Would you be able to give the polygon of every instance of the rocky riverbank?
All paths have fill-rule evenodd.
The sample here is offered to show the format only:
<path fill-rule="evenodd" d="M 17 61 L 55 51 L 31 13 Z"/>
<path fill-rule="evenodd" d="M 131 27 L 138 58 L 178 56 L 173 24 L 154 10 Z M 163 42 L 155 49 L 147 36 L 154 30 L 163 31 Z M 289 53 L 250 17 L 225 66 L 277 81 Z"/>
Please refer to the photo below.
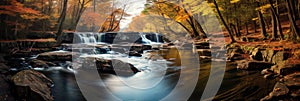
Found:
<path fill-rule="evenodd" d="M 240 69 L 248 71 L 257 70 L 261 70 L 261 74 L 264 75 L 264 78 L 269 79 L 275 79 L 278 81 L 273 90 L 270 94 L 260 100 L 295 100 L 299 99 L 300 93 L 299 94 L 300 88 L 300 84 L 299 86 L 300 80 L 300 65 L 299 56 L 298 52 L 300 52 L 300 48 L 292 48 L 281 46 L 272 47 L 267 45 L 255 45 L 257 46 L 249 45 L 242 45 L 235 43 L 237 44 L 234 44 L 228 45 L 227 50 L 227 59 L 228 61 L 233 62 L 237 64 L 237 69 Z"/>
<path fill-rule="evenodd" d="M 36 71 L 32 70 L 22 70 L 16 73 L 16 72 L 10 70 L 10 67 L 6 65 L 7 63 L 8 62 L 3 59 L 3 55 L 0 55 L 0 99 L 4 101 L 14 101 L 18 100 L 33 101 L 53 101 L 53 96 L 52 98 L 50 89 L 53 83 L 51 80 L 42 74 Z"/>

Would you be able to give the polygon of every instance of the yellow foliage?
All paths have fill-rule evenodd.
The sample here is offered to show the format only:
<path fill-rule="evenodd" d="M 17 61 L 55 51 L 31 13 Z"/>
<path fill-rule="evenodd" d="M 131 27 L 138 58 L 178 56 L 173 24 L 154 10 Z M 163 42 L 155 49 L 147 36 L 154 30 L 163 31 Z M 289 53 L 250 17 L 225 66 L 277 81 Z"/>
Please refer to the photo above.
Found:
<path fill-rule="evenodd" d="M 257 16 L 256 18 L 252 18 L 253 21 L 255 21 L 259 19 Z"/>
<path fill-rule="evenodd" d="M 230 3 L 235 4 L 233 3 L 237 3 L 241 0 L 231 0 Z"/>

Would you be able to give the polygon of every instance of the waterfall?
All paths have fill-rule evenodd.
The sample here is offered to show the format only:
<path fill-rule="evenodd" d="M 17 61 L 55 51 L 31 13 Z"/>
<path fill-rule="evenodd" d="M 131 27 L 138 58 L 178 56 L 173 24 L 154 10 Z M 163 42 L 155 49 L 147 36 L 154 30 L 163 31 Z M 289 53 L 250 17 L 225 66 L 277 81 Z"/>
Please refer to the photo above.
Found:
<path fill-rule="evenodd" d="M 110 44 L 114 42 L 114 41 L 118 42 L 119 41 L 132 42 L 136 42 L 140 40 L 141 42 L 139 43 L 149 43 L 149 44 L 154 42 L 155 43 L 163 43 L 162 35 L 157 33 L 152 33 L 148 32 L 144 33 L 136 32 L 121 32 L 117 33 L 113 32 L 106 33 L 102 33 L 84 32 L 72 32 L 73 36 L 73 43 L 84 43 L 95 44 L 99 42 L 109 43 Z M 117 40 L 113 40 L 117 37 L 118 39 Z M 126 38 L 124 39 L 122 39 L 122 38 Z M 125 39 L 127 38 L 129 39 Z"/>
<path fill-rule="evenodd" d="M 96 37 L 96 35 L 94 35 L 98 33 L 86 32 L 75 32 L 74 34 L 74 38 L 73 42 L 76 43 L 96 43 L 97 42 Z"/>

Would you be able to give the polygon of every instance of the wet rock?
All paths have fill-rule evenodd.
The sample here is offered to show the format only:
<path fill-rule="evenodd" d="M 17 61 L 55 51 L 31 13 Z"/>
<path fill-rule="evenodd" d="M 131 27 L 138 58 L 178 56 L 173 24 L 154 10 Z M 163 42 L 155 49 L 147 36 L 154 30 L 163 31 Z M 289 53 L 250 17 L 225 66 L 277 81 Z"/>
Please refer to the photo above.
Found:
<path fill-rule="evenodd" d="M 283 64 L 281 65 L 276 65 L 271 67 L 271 70 L 275 72 L 276 74 L 285 75 L 292 74 L 290 73 L 300 72 L 300 64 Z"/>
<path fill-rule="evenodd" d="M 264 69 L 261 71 L 261 74 L 265 75 L 266 74 L 272 74 L 274 72 L 268 68 Z"/>
<path fill-rule="evenodd" d="M 266 68 L 270 68 L 273 64 L 271 63 L 259 61 L 253 61 L 243 60 L 236 63 L 238 64 L 237 67 L 238 69 L 251 70 L 258 70 L 256 69 L 261 70 Z"/>
<path fill-rule="evenodd" d="M 241 60 L 245 59 L 242 54 L 238 53 L 233 53 L 235 52 L 231 53 L 227 59 L 228 60 L 232 61 Z"/>
<path fill-rule="evenodd" d="M 264 79 L 270 79 L 274 78 L 274 74 L 265 74 L 264 77 Z"/>
<path fill-rule="evenodd" d="M 293 86 L 297 86 L 300 87 L 300 73 L 298 72 L 299 73 L 295 73 L 284 76 L 284 80 L 283 78 L 285 84 L 289 87 Z"/>
<path fill-rule="evenodd" d="M 48 68 L 49 66 L 53 66 L 57 65 L 55 64 L 54 63 L 41 60 L 37 59 L 33 59 L 29 61 L 29 64 L 34 68 L 39 67 Z"/>
<path fill-rule="evenodd" d="M 31 70 L 23 70 L 14 75 L 11 79 L 15 87 L 15 93 L 17 97 L 19 100 L 34 101 L 53 101 L 53 96 L 52 98 L 50 88 L 53 84 L 52 80 L 51 80 L 41 73 Z"/>
<path fill-rule="evenodd" d="M 25 58 L 17 58 L 11 57 L 13 58 L 8 59 L 7 65 L 10 67 L 10 71 L 17 71 L 31 69 L 32 67 L 27 63 Z"/>
<path fill-rule="evenodd" d="M 145 59 L 152 60 L 154 61 L 164 59 L 160 54 L 154 51 L 149 51 L 145 53 L 144 52 L 143 56 Z"/>
<path fill-rule="evenodd" d="M 128 56 L 132 56 L 141 57 L 142 55 L 136 51 L 130 51 L 128 54 Z"/>
<path fill-rule="evenodd" d="M 264 76 L 264 78 L 267 79 L 271 79 L 275 77 L 275 75 L 273 71 L 268 68 L 264 69 L 261 71 L 262 76 L 263 74 Z"/>
<path fill-rule="evenodd" d="M 77 53 L 73 52 L 65 51 L 55 51 L 51 52 L 48 52 L 42 53 L 38 55 L 37 59 L 41 60 L 50 61 L 72 61 L 72 57 L 75 56 L 76 56 Z"/>
<path fill-rule="evenodd" d="M 265 97 L 260 100 L 262 101 L 275 100 L 277 98 L 281 96 L 287 95 L 289 93 L 289 89 L 287 88 L 285 84 L 278 82 L 277 82 L 273 89 L 274 90 Z"/>
<path fill-rule="evenodd" d="M 140 70 L 139 70 L 132 65 L 132 64 L 124 62 L 120 60 L 114 59 L 111 60 L 99 58 L 87 57 L 85 57 L 83 61 L 82 68 L 80 69 L 87 70 L 88 70 L 96 67 L 99 72 L 102 73 L 108 73 L 115 74 L 121 76 L 128 76 L 133 75 L 138 72 L 140 72 Z"/>

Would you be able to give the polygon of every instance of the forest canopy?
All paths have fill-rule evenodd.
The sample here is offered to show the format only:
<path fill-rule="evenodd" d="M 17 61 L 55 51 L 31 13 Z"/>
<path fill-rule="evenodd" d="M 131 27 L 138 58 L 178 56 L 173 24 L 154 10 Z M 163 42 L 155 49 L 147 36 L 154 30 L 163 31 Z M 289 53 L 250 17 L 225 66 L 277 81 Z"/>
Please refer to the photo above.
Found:
<path fill-rule="evenodd" d="M 123 31 L 135 31 L 158 32 L 170 35 L 172 34 L 182 36 L 187 34 L 196 39 L 200 39 L 207 38 L 207 36 L 216 32 L 215 27 L 221 25 L 227 36 L 229 36 L 232 42 L 243 38 L 252 33 L 259 33 L 262 40 L 287 40 L 298 41 L 300 37 L 299 31 L 300 3 L 298 0 L 226 0 L 147 0 L 142 2 L 134 0 L 50 0 L 2 0 L 0 3 L 1 28 L 0 29 L 1 39 L 9 39 L 26 38 L 27 35 L 34 32 L 38 32 L 43 33 L 52 32 L 59 36 L 62 32 L 67 30 L 72 31 L 112 32 Z M 131 19 L 130 8 L 139 4 L 143 10 L 142 12 Z M 119 26 L 127 20 L 132 21 L 123 28 Z M 129 5 L 132 3 L 137 3 L 134 5 Z M 217 19 L 214 18 L 216 15 Z"/>

